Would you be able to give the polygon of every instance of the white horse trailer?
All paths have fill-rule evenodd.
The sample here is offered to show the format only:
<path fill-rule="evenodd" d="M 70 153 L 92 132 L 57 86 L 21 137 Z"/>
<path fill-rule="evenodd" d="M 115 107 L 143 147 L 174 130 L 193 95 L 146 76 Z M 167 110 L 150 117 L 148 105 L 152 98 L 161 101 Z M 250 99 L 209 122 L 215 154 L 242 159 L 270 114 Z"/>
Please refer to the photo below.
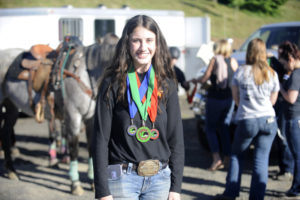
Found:
<path fill-rule="evenodd" d="M 181 49 L 182 55 L 179 60 L 178 66 L 185 72 L 187 79 L 192 78 L 199 69 L 203 63 L 196 55 L 199 48 L 202 44 L 208 44 L 210 41 L 210 19 L 207 17 L 185 17 L 183 11 L 167 10 L 139 10 L 126 7 L 119 9 L 110 9 L 103 6 L 96 8 L 74 8 L 71 6 L 56 8 L 22 8 L 0 9 L 0 49 L 17 48 L 28 49 L 35 44 L 49 44 L 49 47 L 56 48 L 66 35 L 74 35 L 79 37 L 85 46 L 95 43 L 101 37 L 110 31 L 120 37 L 124 26 L 128 19 L 138 14 L 144 14 L 153 17 L 160 27 L 166 39 L 169 46 L 176 46 Z"/>

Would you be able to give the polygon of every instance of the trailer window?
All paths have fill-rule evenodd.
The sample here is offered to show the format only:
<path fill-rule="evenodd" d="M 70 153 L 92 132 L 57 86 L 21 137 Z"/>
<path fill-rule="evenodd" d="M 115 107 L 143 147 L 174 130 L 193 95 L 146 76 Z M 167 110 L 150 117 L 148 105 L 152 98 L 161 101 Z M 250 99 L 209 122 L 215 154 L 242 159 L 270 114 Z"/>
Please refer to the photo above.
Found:
<path fill-rule="evenodd" d="M 115 20 L 97 20 L 99 19 L 95 20 L 95 41 L 98 42 L 99 42 L 102 37 L 106 34 L 109 33 L 114 33 L 115 35 Z"/>
<path fill-rule="evenodd" d="M 67 36 L 77 36 L 81 41 L 83 38 L 83 24 L 82 19 L 78 18 L 60 18 L 59 21 L 59 40 L 62 41 L 63 41 L 64 37 Z"/>

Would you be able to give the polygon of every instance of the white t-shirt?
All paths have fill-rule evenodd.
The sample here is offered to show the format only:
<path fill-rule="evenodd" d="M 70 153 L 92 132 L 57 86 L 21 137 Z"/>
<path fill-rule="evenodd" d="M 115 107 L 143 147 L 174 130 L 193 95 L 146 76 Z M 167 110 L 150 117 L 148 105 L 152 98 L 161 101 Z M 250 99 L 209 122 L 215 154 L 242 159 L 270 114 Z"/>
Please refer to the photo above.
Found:
<path fill-rule="evenodd" d="M 279 83 L 277 72 L 273 77 L 270 71 L 270 81 L 268 82 L 265 81 L 262 85 L 256 85 L 254 81 L 252 70 L 252 66 L 248 65 L 243 66 L 239 67 L 235 73 L 231 84 L 237 86 L 239 91 L 239 104 L 236 116 L 236 120 L 251 118 L 255 118 L 269 116 L 275 116 L 275 112 L 270 100 L 270 96 L 272 92 L 278 92 L 280 88 Z"/>

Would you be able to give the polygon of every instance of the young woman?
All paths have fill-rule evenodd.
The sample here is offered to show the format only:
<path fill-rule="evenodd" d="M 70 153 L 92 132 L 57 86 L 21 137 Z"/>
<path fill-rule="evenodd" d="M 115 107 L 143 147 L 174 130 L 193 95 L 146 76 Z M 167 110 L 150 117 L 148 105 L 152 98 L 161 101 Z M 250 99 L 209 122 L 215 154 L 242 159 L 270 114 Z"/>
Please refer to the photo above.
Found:
<path fill-rule="evenodd" d="M 166 42 L 156 22 L 148 16 L 138 15 L 128 21 L 123 31 L 122 36 L 117 45 L 115 54 L 111 66 L 106 69 L 99 91 L 95 116 L 95 123 L 93 145 L 93 158 L 95 175 L 94 179 L 96 192 L 95 197 L 101 200 L 121 199 L 136 200 L 160 199 L 179 200 L 184 166 L 184 148 L 182 122 L 174 73 L 171 67 L 171 60 Z"/>
<path fill-rule="evenodd" d="M 275 112 L 273 106 L 277 99 L 279 88 L 279 82 L 277 74 L 267 63 L 266 48 L 262 40 L 257 38 L 250 42 L 247 49 L 246 60 L 246 65 L 240 67 L 234 75 L 232 83 L 232 96 L 238 108 L 236 116 L 237 125 L 232 146 L 230 165 L 226 180 L 226 188 L 223 194 L 216 199 L 234 199 L 239 196 L 242 170 L 243 170 L 243 154 L 252 143 L 255 147 L 254 154 L 253 168 L 249 199 L 263 200 L 268 178 L 268 163 L 271 146 L 277 131 L 277 124 L 275 116 Z"/>
<path fill-rule="evenodd" d="M 231 46 L 228 41 L 223 39 L 217 42 L 214 50 L 215 56 L 211 60 L 204 75 L 198 79 L 192 81 L 197 82 L 204 83 L 209 80 L 210 80 L 212 84 L 208 91 L 206 106 L 206 116 L 205 131 L 209 146 L 212 153 L 213 162 L 209 168 L 209 170 L 214 171 L 219 169 L 224 168 L 224 164 L 227 165 L 229 161 L 230 152 L 231 146 L 230 135 L 230 131 L 229 129 L 231 121 L 234 105 L 231 92 L 230 82 L 234 72 L 235 72 L 238 67 L 237 61 L 233 58 L 230 57 L 231 53 Z M 220 153 L 220 146 L 222 146 L 222 151 L 225 158 L 223 163 Z M 217 132 L 218 131 L 220 132 L 221 142 L 219 143 Z"/>
<path fill-rule="evenodd" d="M 286 196 L 289 197 L 300 197 L 300 134 L 300 98 L 299 94 L 300 88 L 300 53 L 298 47 L 294 44 L 288 41 L 283 43 L 279 47 L 279 61 L 283 64 L 287 71 L 291 71 L 288 80 L 284 82 L 283 86 L 279 89 L 285 101 L 285 104 L 283 108 L 283 113 L 285 114 L 286 124 L 285 131 L 286 129 L 286 136 L 290 150 L 291 150 L 294 161 L 294 169 L 293 180 L 291 188 L 287 191 Z"/>

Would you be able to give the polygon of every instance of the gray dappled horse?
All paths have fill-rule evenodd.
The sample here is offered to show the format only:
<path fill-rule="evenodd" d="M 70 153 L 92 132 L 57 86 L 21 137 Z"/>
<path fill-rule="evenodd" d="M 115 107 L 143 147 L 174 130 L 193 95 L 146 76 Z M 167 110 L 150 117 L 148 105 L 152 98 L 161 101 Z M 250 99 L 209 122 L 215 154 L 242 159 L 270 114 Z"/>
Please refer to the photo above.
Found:
<path fill-rule="evenodd" d="M 93 167 L 91 155 L 90 142 L 91 135 L 93 132 L 93 121 L 96 103 L 95 98 L 97 94 L 99 81 L 104 68 L 110 64 L 118 38 L 113 34 L 107 34 L 100 45 L 97 43 L 87 47 L 82 46 L 80 41 L 75 37 L 70 37 L 65 40 L 60 50 L 53 70 L 63 71 L 64 80 L 59 75 L 54 80 L 56 89 L 60 94 L 62 98 L 63 117 L 70 155 L 71 162 L 70 163 L 69 175 L 72 182 L 71 189 L 72 194 L 79 195 L 83 194 L 83 190 L 80 185 L 78 169 L 78 160 L 79 138 L 81 123 L 83 122 L 85 126 L 85 130 L 87 138 L 87 143 L 89 155 L 88 164 L 88 177 L 93 186 Z"/>
<path fill-rule="evenodd" d="M 50 84 L 54 93 L 55 105 L 55 116 L 59 116 L 63 122 L 64 126 L 64 131 L 67 137 L 70 156 L 71 159 L 69 172 L 70 178 L 72 182 L 71 187 L 72 194 L 77 195 L 83 195 L 83 190 L 80 184 L 78 169 L 78 160 L 79 138 L 81 123 L 83 122 L 85 126 L 87 137 L 89 155 L 88 166 L 88 178 L 93 184 L 93 171 L 90 147 L 90 136 L 93 131 L 93 118 L 95 110 L 95 98 L 97 94 L 98 83 L 103 70 L 109 63 L 115 46 L 117 42 L 117 37 L 109 35 L 104 38 L 102 45 L 95 44 L 85 48 L 76 37 L 67 37 L 58 50 L 56 57 L 56 61 L 52 68 Z M 5 91 L 5 97 L 11 99 L 14 104 L 23 110 L 28 114 L 33 115 L 32 109 L 29 105 L 29 99 L 27 91 L 27 81 L 4 81 L 4 88 L 9 87 Z M 47 112 L 45 112 L 45 118 L 51 119 L 51 115 L 47 118 Z M 39 95 L 33 92 L 33 98 Z"/>

